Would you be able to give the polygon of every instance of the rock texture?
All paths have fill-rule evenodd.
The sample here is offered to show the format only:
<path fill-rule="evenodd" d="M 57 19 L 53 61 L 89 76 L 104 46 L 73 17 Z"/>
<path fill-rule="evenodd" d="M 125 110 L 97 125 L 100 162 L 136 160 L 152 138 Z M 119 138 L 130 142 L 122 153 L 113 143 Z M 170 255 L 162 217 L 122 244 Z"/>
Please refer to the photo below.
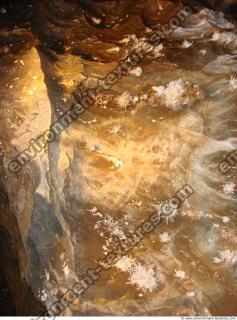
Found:
<path fill-rule="evenodd" d="M 60 315 L 236 315 L 237 253 L 235 171 L 223 176 L 218 170 L 218 164 L 224 153 L 234 148 L 236 141 L 236 51 L 236 23 L 232 18 L 203 7 L 193 9 L 193 14 L 175 31 L 163 37 L 162 42 L 114 86 L 101 92 L 89 109 L 42 152 L 16 174 L 8 170 L 8 163 L 29 145 L 30 141 L 49 129 L 51 124 L 76 101 L 80 101 L 82 91 L 97 87 L 105 77 L 133 52 L 138 50 L 155 31 L 159 31 L 182 7 L 182 1 L 124 1 L 75 1 L 52 0 L 35 2 L 24 1 L 18 5 L 8 2 L 3 5 L 0 24 L 1 84 L 0 90 L 1 148 L 0 158 L 1 170 L 1 203 L 0 225 L 1 272 L 0 281 L 13 306 L 5 312 L 20 315 L 41 315 L 90 268 L 112 248 L 114 242 L 138 226 L 167 199 L 188 182 L 196 192 L 182 207 L 174 218 L 161 225 L 128 255 L 129 261 L 141 266 L 141 270 L 150 272 L 156 285 L 150 290 L 143 291 L 139 284 L 139 278 L 127 267 L 115 266 L 108 271 L 82 296 L 64 310 Z M 21 21 L 18 6 L 27 13 Z M 212 8 L 216 4 L 208 0 Z"/>

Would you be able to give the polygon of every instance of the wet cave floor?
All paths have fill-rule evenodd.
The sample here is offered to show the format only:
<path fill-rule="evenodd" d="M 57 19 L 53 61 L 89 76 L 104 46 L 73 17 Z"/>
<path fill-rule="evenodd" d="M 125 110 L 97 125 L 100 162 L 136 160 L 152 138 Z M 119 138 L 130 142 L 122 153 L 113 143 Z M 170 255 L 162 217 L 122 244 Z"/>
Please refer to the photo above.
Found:
<path fill-rule="evenodd" d="M 184 20 L 180 26 L 167 36 L 124 76 L 111 87 L 100 92 L 91 106 L 56 139 L 17 173 L 9 172 L 8 163 L 29 146 L 29 141 L 44 133 L 70 106 L 73 100 L 79 101 L 83 90 L 95 88 L 132 52 L 139 50 L 155 30 L 156 21 L 164 23 L 178 11 L 179 7 L 168 1 L 161 1 L 158 13 L 147 8 L 141 15 L 142 0 L 129 12 L 126 20 L 110 28 L 100 28 L 100 21 L 78 7 L 77 2 L 51 1 L 41 4 L 33 25 L 3 27 L 0 32 L 1 54 L 0 107 L 1 187 L 6 195 L 1 197 L 1 209 L 0 224 L 15 240 L 20 275 L 34 295 L 33 310 L 38 303 L 48 310 L 55 300 L 82 278 L 88 268 L 94 268 L 98 260 L 112 250 L 116 241 L 121 241 L 155 212 L 159 215 L 162 205 L 185 185 L 190 185 L 195 191 L 189 199 L 123 258 L 101 276 L 87 292 L 62 311 L 60 315 L 111 315 L 115 316 L 148 315 L 152 316 L 205 315 L 220 316 L 237 314 L 237 229 L 236 166 L 224 174 L 218 168 L 225 155 L 236 149 L 237 53 L 236 23 L 232 18 L 203 7 Z M 11 299 L 19 299 L 19 293 L 11 293 Z M 0 278 L 5 289 L 7 280 L 5 276 Z"/>

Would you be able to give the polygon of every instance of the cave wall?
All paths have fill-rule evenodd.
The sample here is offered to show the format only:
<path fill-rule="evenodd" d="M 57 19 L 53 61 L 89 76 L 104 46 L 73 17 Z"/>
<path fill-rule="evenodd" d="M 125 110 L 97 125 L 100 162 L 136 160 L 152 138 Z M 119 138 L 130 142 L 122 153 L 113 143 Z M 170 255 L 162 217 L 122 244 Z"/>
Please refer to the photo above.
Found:
<path fill-rule="evenodd" d="M 45 310 L 41 303 L 36 300 L 29 287 L 29 283 L 36 283 L 39 279 L 35 273 L 40 270 L 38 274 L 42 275 L 50 257 L 55 255 L 55 258 L 67 250 L 68 258 L 71 264 L 71 269 L 75 268 L 73 258 L 73 250 L 70 240 L 65 239 L 73 228 L 74 216 L 68 217 L 66 213 L 71 211 L 70 202 L 73 196 L 73 190 L 65 194 L 69 198 L 64 199 L 64 190 L 68 190 L 69 186 L 66 175 L 60 173 L 61 168 L 54 169 L 58 161 L 59 152 L 57 144 L 51 147 L 46 160 L 44 159 L 40 165 L 32 166 L 30 172 L 23 171 L 19 178 L 14 178 L 9 182 L 4 181 L 5 171 L 2 169 L 1 216 L 0 222 L 3 227 L 0 234 L 0 238 L 2 246 L 0 259 L 4 262 L 1 270 L 4 275 L 2 279 L 3 291 L 6 286 L 10 293 L 11 301 L 14 305 L 8 312 L 14 312 L 18 315 L 41 315 Z M 97 32 L 103 44 L 103 39 L 110 40 L 114 35 L 103 30 L 128 21 L 126 14 L 141 14 L 142 18 L 129 25 L 127 30 L 122 30 L 117 36 L 122 38 L 124 32 L 138 27 L 138 33 L 143 29 L 142 22 L 147 27 L 151 27 L 156 24 L 159 19 L 165 23 L 168 18 L 167 12 L 158 19 L 153 9 L 157 10 L 157 1 L 77 1 L 66 2 L 53 0 L 40 2 L 35 1 L 31 7 L 32 1 L 26 1 L 14 3 L 8 0 L 3 3 L 7 10 L 7 15 L 0 19 L 0 26 L 9 28 L 8 41 L 5 36 L 1 36 L 3 47 L 1 53 L 4 58 L 4 47 L 11 39 L 15 39 L 18 44 L 14 49 L 10 62 L 6 60 L 6 65 L 1 65 L 3 73 L 9 65 L 13 65 L 16 58 L 20 59 L 30 52 L 32 48 L 36 45 L 40 59 L 51 104 L 47 103 L 44 111 L 46 115 L 41 115 L 41 122 L 46 122 L 50 120 L 51 114 L 56 115 L 55 104 L 58 98 L 64 97 L 65 92 L 56 85 L 54 77 L 57 81 L 71 76 L 70 71 L 63 60 L 58 59 L 59 55 L 65 53 L 64 49 L 72 40 L 77 40 L 78 46 L 73 46 L 68 53 L 77 57 L 82 56 L 84 60 L 65 60 L 76 68 L 73 75 L 78 81 L 82 79 L 87 71 L 91 69 L 90 60 L 97 59 L 103 62 L 113 63 L 116 59 L 120 58 L 125 51 L 121 50 L 121 55 L 108 56 L 103 50 L 95 52 L 93 46 L 89 47 L 85 41 L 88 35 L 88 29 L 82 29 L 79 25 L 74 28 L 72 20 L 82 16 L 82 8 L 86 10 L 85 18 Z M 73 181 L 74 172 L 80 172 L 76 159 L 81 157 L 76 148 L 84 148 L 79 144 L 74 146 L 75 150 L 66 147 L 60 160 L 65 169 L 71 160 L 68 154 L 73 153 L 71 169 L 67 172 Z M 204 1 L 208 6 L 233 13 L 232 7 L 237 1 Z M 34 191 L 45 185 L 46 180 L 52 187 L 49 194 L 43 195 Z M 92 19 L 95 15 L 103 20 L 98 30 Z M 169 2 L 171 16 L 176 9 L 179 1 Z M 4 127 L 3 135 L 8 143 L 11 137 L 11 132 Z M 57 26 L 52 28 L 48 26 L 48 19 L 49 15 Z M 22 28 L 18 34 L 14 34 L 12 28 L 15 24 Z M 56 243 L 59 238 L 62 244 L 54 248 L 49 244 Z M 74 183 L 74 189 L 80 184 L 80 179 Z M 61 266 L 57 266 L 56 260 L 54 268 L 60 270 Z M 33 19 L 33 32 L 29 31 Z M 61 186 L 58 193 L 55 186 Z M 11 203 L 8 202 L 8 194 L 11 198 Z M 57 283 L 57 274 L 53 280 Z M 22 12 L 27 12 L 22 19 Z M 37 56 L 36 49 L 32 55 Z M 79 73 L 84 70 L 83 76 Z M 27 138 L 23 138 L 26 144 Z M 23 202 L 25 206 L 22 211 Z"/>

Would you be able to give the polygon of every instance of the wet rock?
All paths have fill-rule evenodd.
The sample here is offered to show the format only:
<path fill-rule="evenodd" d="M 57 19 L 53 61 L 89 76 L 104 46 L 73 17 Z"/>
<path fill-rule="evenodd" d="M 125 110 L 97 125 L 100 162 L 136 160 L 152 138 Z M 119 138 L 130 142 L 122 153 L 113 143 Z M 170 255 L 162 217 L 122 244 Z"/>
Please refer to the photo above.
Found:
<path fill-rule="evenodd" d="M 196 192 L 177 211 L 129 253 L 126 261 L 107 270 L 85 294 L 72 298 L 72 303 L 61 311 L 61 315 L 224 315 L 236 315 L 236 281 L 235 262 L 236 250 L 232 241 L 236 236 L 236 200 L 234 175 L 222 176 L 217 167 L 224 153 L 234 148 L 235 126 L 235 113 L 236 27 L 233 20 L 206 8 L 195 9 L 191 17 L 181 21 L 180 27 L 164 37 L 161 42 L 108 88 L 103 87 L 84 113 L 49 143 L 28 149 L 41 136 L 48 137 L 48 131 L 57 119 L 75 103 L 81 103 L 82 95 L 102 85 L 106 76 L 133 53 L 139 51 L 155 31 L 159 31 L 180 8 L 182 2 L 176 1 L 101 1 L 51 1 L 36 3 L 37 14 L 32 20 L 32 29 L 28 28 L 31 18 L 27 17 L 25 25 L 16 30 L 7 25 L 1 33 L 2 76 L 1 81 L 1 158 L 1 203 L 3 212 L 0 216 L 1 236 L 7 247 L 1 251 L 4 264 L 1 280 L 4 295 L 13 301 L 13 308 L 7 312 L 25 315 L 33 314 L 41 315 L 45 310 L 49 311 L 55 301 L 82 278 L 88 268 L 93 268 L 98 260 L 112 250 L 115 244 L 133 231 L 153 213 L 159 211 L 163 203 L 185 184 L 190 184 Z M 9 162 L 26 149 L 31 156 L 17 174 L 9 170 Z M 226 194 L 222 186 L 232 182 L 233 193 Z M 224 236 L 227 230 L 231 237 Z"/>

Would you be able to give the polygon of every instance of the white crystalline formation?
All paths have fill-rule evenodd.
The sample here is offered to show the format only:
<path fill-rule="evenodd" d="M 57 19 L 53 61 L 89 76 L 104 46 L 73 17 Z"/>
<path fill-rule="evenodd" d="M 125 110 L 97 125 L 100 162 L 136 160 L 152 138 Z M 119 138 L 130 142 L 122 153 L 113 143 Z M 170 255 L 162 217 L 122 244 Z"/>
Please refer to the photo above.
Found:
<path fill-rule="evenodd" d="M 161 44 L 160 44 L 154 48 L 152 52 L 153 57 L 156 58 L 164 56 L 163 52 L 162 54 L 163 45 Z"/>
<path fill-rule="evenodd" d="M 226 81 L 225 85 L 219 89 L 215 91 L 214 95 L 224 94 L 228 92 L 232 92 L 236 90 L 237 88 L 237 77 L 233 76 L 232 75 L 230 79 Z"/>
<path fill-rule="evenodd" d="M 176 277 L 183 280 L 184 279 L 186 278 L 186 273 L 184 271 L 180 270 L 175 270 L 175 277 Z"/>
<path fill-rule="evenodd" d="M 122 228 L 119 222 L 114 220 L 112 217 L 106 217 L 103 222 L 104 225 L 108 228 L 108 232 L 112 235 L 116 236 L 120 239 L 126 239 L 126 237 Z"/>
<path fill-rule="evenodd" d="M 202 49 L 204 50 L 200 50 L 200 52 L 203 56 L 206 55 L 207 51 L 208 50 Z"/>
<path fill-rule="evenodd" d="M 237 255 L 229 249 L 225 249 L 227 250 L 223 250 L 219 252 L 220 257 L 222 261 L 224 261 L 228 263 L 233 263 L 237 262 Z"/>
<path fill-rule="evenodd" d="M 39 290 L 38 297 L 42 302 L 46 301 L 48 298 L 48 297 L 47 293 L 45 289 L 41 290 Z"/>
<path fill-rule="evenodd" d="M 220 33 L 219 32 L 215 32 L 212 36 L 212 40 L 211 38 L 212 41 L 216 41 L 220 40 Z"/>
<path fill-rule="evenodd" d="M 171 241 L 172 239 L 172 237 L 166 232 L 165 232 L 161 234 L 160 237 L 159 236 L 161 242 L 163 243 L 167 243 Z"/>
<path fill-rule="evenodd" d="M 116 98 L 116 102 L 119 107 L 125 109 L 133 102 L 133 97 L 128 93 L 130 92 L 125 91 L 124 93 Z"/>
<path fill-rule="evenodd" d="M 116 134 L 120 132 L 122 128 L 121 125 L 115 125 L 107 131 L 111 132 L 109 133 Z"/>
<path fill-rule="evenodd" d="M 228 217 L 223 217 L 223 223 L 227 224 L 228 223 L 230 222 L 230 218 Z"/>
<path fill-rule="evenodd" d="M 186 93 L 187 89 L 182 79 L 177 79 L 179 80 L 174 80 L 168 83 L 166 87 L 164 86 L 154 86 L 152 87 L 155 92 L 157 97 L 162 99 L 164 103 L 165 107 L 173 111 L 177 111 L 181 109 L 184 104 L 186 104 L 187 100 L 183 101 L 183 95 Z"/>
<path fill-rule="evenodd" d="M 155 272 L 152 267 L 148 266 L 143 266 L 143 265 L 139 263 L 135 263 L 132 267 L 129 278 L 128 284 L 132 284 L 136 286 L 139 290 L 146 291 L 153 291 L 159 284 L 159 282 Z"/>
<path fill-rule="evenodd" d="M 229 81 L 227 86 L 230 91 L 232 91 L 237 89 L 237 77 L 233 77 L 233 75 Z"/>
<path fill-rule="evenodd" d="M 223 187 L 223 190 L 225 194 L 230 195 L 234 193 L 235 189 L 235 183 L 231 182 L 226 183 Z"/>
<path fill-rule="evenodd" d="M 120 270 L 124 272 L 128 272 L 129 274 L 129 278 L 127 284 L 135 285 L 138 290 L 142 290 L 143 292 L 148 291 L 153 291 L 159 284 L 159 280 L 152 266 L 147 266 L 140 263 L 135 262 L 135 259 L 134 259 L 130 257 L 124 256 L 117 262 L 115 266 Z"/>
<path fill-rule="evenodd" d="M 192 42 L 190 42 L 186 40 L 182 43 L 182 46 L 180 47 L 184 48 L 188 48 L 192 46 Z"/>
<path fill-rule="evenodd" d="M 142 73 L 142 71 L 141 67 L 138 67 L 130 71 L 130 74 L 137 77 L 140 77 Z"/>
<path fill-rule="evenodd" d="M 168 205 L 169 207 L 169 202 L 167 201 L 163 201 L 165 202 L 159 202 L 158 204 L 154 204 L 152 205 L 155 209 L 157 213 L 157 215 L 162 216 L 164 216 L 166 223 L 168 224 L 170 220 L 173 221 L 173 219 L 179 215 L 179 211 L 177 209 L 171 208 L 171 211 L 170 209 L 169 213 L 164 212 L 163 207 L 164 205 Z M 168 235 L 166 232 L 166 236 L 164 233 L 163 235 L 164 239 L 168 239 Z"/>
<path fill-rule="evenodd" d="M 117 268 L 124 272 L 130 271 L 131 270 L 133 265 L 135 262 L 136 261 L 132 258 L 127 256 L 123 256 L 115 265 Z"/>

